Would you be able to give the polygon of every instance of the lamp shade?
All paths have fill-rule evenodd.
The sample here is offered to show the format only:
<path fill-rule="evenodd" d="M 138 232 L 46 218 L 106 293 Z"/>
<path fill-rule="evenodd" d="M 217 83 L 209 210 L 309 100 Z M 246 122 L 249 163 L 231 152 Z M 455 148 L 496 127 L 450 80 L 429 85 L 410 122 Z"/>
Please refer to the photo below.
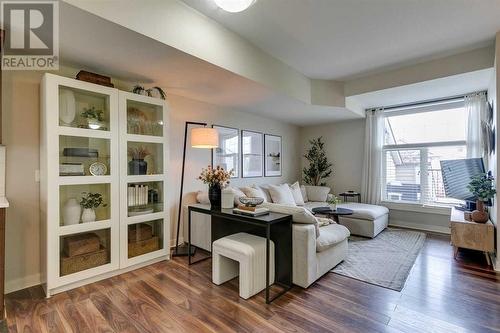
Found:
<path fill-rule="evenodd" d="M 219 145 L 219 138 L 217 130 L 213 128 L 203 127 L 198 128 L 193 128 L 191 131 L 191 146 L 194 148 L 203 148 L 208 149 L 217 148 Z"/>

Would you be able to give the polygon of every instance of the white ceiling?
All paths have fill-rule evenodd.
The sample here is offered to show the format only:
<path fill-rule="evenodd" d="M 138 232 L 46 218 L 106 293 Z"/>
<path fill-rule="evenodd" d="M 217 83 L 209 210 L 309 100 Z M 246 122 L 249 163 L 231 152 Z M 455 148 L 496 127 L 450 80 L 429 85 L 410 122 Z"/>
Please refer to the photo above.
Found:
<path fill-rule="evenodd" d="M 480 47 L 492 43 L 496 32 L 500 30 L 500 0 L 259 0 L 246 11 L 239 13 L 228 13 L 216 7 L 213 0 L 183 0 L 186 4 L 207 15 L 275 57 L 283 61 L 300 72 L 311 78 L 343 80 L 407 65 Z"/>
<path fill-rule="evenodd" d="M 178 95 L 220 106 L 258 114 L 302 126 L 348 119 L 360 118 L 360 116 L 344 108 L 323 107 L 309 105 L 292 98 L 277 93 L 251 80 L 242 77 L 147 37 L 65 3 L 60 2 L 60 56 L 63 63 L 114 77 L 133 84 L 138 83 L 162 86 L 170 94 Z"/>

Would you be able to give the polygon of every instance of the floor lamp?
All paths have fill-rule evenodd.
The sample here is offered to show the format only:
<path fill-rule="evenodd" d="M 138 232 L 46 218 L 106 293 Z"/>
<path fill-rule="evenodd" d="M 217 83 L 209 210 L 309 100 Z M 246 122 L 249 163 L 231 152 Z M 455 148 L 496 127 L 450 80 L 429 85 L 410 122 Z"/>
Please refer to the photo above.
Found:
<path fill-rule="evenodd" d="M 184 180 L 186 155 L 187 141 L 188 128 L 190 125 L 205 126 L 191 129 L 191 147 L 196 148 L 209 149 L 218 148 L 218 134 L 216 129 L 206 127 L 207 123 L 193 122 L 186 122 L 185 125 L 182 167 L 179 202 L 177 224 L 176 245 L 172 255 L 173 257 L 178 256 L 194 255 L 196 248 L 193 246 L 189 249 L 187 244 L 179 245 L 180 224 L 182 208 L 182 203 Z"/>

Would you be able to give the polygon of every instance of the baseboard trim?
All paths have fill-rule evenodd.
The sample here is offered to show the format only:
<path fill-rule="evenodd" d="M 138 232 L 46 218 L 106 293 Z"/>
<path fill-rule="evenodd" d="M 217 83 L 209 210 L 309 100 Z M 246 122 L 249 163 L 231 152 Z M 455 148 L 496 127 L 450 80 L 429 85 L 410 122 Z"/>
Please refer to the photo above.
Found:
<path fill-rule="evenodd" d="M 170 249 L 171 249 L 175 248 L 176 244 L 176 240 L 174 239 L 173 238 L 170 242 L 171 246 L 170 244 Z M 179 243 L 180 245 L 184 243 L 184 239 L 183 237 L 179 237 Z"/>
<path fill-rule="evenodd" d="M 6 294 L 41 284 L 41 276 L 39 272 L 35 274 L 16 279 L 8 280 L 5 281 L 5 292 Z"/>
<path fill-rule="evenodd" d="M 448 227 L 437 226 L 425 225 L 405 221 L 397 220 L 390 220 L 389 222 L 389 226 L 408 228 L 418 230 L 424 231 L 431 232 L 446 234 L 450 234 L 450 228 Z"/>

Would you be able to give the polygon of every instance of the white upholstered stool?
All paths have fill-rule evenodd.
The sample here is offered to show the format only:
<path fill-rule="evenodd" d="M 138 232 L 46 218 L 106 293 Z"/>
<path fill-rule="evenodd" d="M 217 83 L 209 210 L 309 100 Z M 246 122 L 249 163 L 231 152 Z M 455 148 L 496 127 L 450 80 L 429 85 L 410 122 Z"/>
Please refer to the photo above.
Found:
<path fill-rule="evenodd" d="M 239 233 L 221 238 L 213 242 L 212 249 L 212 277 L 213 283 L 219 285 L 239 275 L 239 293 L 240 297 L 247 299 L 263 290 L 266 283 L 266 239 L 261 237 L 245 233 Z M 275 268 L 274 261 L 274 243 L 270 240 L 269 255 L 269 285 L 274 284 L 274 279 Z"/>

